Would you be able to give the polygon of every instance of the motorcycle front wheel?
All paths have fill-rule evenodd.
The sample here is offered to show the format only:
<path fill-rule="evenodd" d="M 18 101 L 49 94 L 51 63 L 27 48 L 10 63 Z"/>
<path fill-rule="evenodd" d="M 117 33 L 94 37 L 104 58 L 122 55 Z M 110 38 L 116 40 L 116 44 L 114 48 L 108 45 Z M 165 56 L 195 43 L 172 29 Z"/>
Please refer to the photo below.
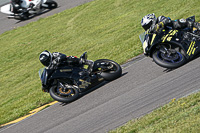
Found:
<path fill-rule="evenodd" d="M 62 83 L 60 82 L 59 81 L 57 86 L 52 86 L 49 91 L 50 94 L 52 98 L 56 100 L 57 101 L 65 103 L 68 103 L 73 101 L 77 99 L 79 95 L 79 93 L 76 87 L 73 86 L 63 82 Z M 59 84 L 61 83 L 62 85 Z"/>
<path fill-rule="evenodd" d="M 108 63 L 111 65 L 109 66 L 110 68 L 105 70 L 105 71 L 103 70 L 101 74 L 101 75 L 106 81 L 110 81 L 114 80 L 118 78 L 122 75 L 122 69 L 120 65 L 112 60 L 106 59 L 98 59 L 100 60 L 96 60 L 95 63 Z"/>
<path fill-rule="evenodd" d="M 164 46 L 165 49 L 163 51 L 163 47 L 160 47 L 155 50 L 152 56 L 154 61 L 155 61 L 155 63 L 162 67 L 166 68 L 171 69 L 177 68 L 181 66 L 187 62 L 185 57 L 183 53 L 182 51 L 181 53 L 181 48 L 179 47 L 174 47 L 174 48 L 169 44 L 165 45 Z"/>

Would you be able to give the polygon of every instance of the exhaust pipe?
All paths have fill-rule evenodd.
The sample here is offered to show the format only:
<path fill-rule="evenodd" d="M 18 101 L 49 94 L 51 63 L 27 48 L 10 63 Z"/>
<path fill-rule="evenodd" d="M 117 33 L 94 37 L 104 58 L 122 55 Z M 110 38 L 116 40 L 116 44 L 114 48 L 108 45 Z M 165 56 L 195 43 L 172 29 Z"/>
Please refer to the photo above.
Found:
<path fill-rule="evenodd" d="M 10 19 L 14 19 L 21 20 L 21 17 L 19 15 L 15 15 L 13 16 L 9 16 L 6 18 Z"/>

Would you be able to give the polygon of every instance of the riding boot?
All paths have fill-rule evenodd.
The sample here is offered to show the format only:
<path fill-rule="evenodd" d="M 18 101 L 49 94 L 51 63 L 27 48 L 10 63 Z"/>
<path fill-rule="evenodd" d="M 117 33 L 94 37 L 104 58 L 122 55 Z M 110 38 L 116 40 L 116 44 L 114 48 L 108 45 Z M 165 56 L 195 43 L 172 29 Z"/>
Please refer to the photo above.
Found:
<path fill-rule="evenodd" d="M 199 32 L 200 29 L 200 23 L 196 22 L 194 22 L 193 25 Z"/>
<path fill-rule="evenodd" d="M 87 60 L 86 59 L 85 64 L 88 65 L 88 71 L 90 74 L 93 70 L 94 62 L 91 60 Z"/>

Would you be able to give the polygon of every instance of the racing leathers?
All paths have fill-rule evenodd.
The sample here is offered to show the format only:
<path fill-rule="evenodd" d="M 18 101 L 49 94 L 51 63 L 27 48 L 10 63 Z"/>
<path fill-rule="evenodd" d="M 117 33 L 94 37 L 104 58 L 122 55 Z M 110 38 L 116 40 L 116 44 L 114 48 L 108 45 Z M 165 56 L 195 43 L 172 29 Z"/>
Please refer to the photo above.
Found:
<path fill-rule="evenodd" d="M 169 17 L 161 16 L 159 16 L 154 24 L 151 24 L 153 25 L 149 28 L 149 32 L 152 33 L 158 33 L 159 31 L 168 27 L 171 27 L 173 29 L 178 29 L 176 30 L 188 28 L 191 29 L 194 27 L 198 30 L 200 30 L 200 23 L 194 22 L 190 20 L 184 19 L 171 20 Z"/>
<path fill-rule="evenodd" d="M 42 0 L 11 0 L 11 3 L 13 7 L 13 11 L 12 12 L 16 14 L 21 12 L 19 10 L 19 9 L 23 9 L 26 13 L 28 11 L 26 9 L 30 8 L 31 9 L 33 9 L 34 11 L 38 11 L 38 13 L 42 3 Z"/>
<path fill-rule="evenodd" d="M 67 56 L 64 54 L 58 52 L 54 52 L 50 55 L 52 56 L 52 60 L 50 66 L 49 64 L 48 69 L 54 69 L 62 63 L 68 66 L 75 66 L 88 65 L 88 69 L 89 73 L 92 72 L 94 64 L 94 62 L 90 60 L 87 60 L 82 58 L 78 58 L 75 56 Z"/>

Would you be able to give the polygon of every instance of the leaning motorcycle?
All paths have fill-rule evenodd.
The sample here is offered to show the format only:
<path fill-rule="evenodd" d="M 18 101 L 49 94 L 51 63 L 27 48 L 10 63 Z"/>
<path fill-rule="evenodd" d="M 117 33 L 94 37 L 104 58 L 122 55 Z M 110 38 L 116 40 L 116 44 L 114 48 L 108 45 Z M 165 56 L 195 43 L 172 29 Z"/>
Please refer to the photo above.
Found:
<path fill-rule="evenodd" d="M 199 47 L 200 45 L 200 40 L 199 31 L 187 28 L 182 30 L 174 30 L 169 27 L 168 28 L 168 29 L 161 30 L 160 32 L 156 33 L 149 33 L 145 32 L 141 34 L 140 35 L 139 37 L 143 45 L 144 55 L 148 56 L 152 58 L 153 58 L 154 62 L 160 66 L 165 68 L 172 69 L 176 68 L 181 66 L 195 57 L 200 51 Z M 195 16 L 194 16 L 187 18 L 191 21 L 195 21 Z"/>
<path fill-rule="evenodd" d="M 8 18 L 10 19 L 25 20 L 30 18 L 30 17 L 40 13 L 47 9 L 53 9 L 58 7 L 56 6 L 58 6 L 56 2 L 52 0 L 21 0 L 20 5 L 17 6 L 21 7 L 16 9 L 15 5 L 12 1 L 8 4 L 1 7 L 1 12 L 9 15 Z M 14 11 L 15 10 L 17 11 Z"/>
<path fill-rule="evenodd" d="M 75 67 L 73 66 L 66 66 L 65 63 L 64 63 L 60 65 L 55 69 L 50 69 L 44 68 L 39 70 L 39 76 L 41 80 L 42 86 L 42 91 L 50 93 L 51 97 L 57 101 L 65 103 L 68 103 L 73 101 L 77 99 L 81 93 L 87 92 L 87 91 L 103 82 L 104 81 L 111 81 L 116 79 L 120 77 L 122 73 L 122 69 L 120 65 L 117 63 L 111 60 L 107 59 L 99 59 L 94 62 L 95 66 L 94 70 L 91 72 L 89 72 L 88 68 L 85 68 L 84 65 Z M 80 58 L 84 59 L 85 61 L 87 58 L 87 53 L 85 52 Z"/>

